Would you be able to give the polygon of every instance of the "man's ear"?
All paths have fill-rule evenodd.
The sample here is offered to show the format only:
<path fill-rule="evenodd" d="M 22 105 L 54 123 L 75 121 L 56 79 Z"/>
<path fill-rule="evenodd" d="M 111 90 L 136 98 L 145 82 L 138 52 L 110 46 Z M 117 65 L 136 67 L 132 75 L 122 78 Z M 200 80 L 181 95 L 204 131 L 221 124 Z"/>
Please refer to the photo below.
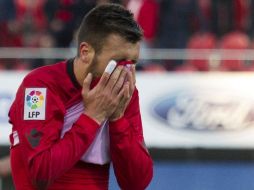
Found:
<path fill-rule="evenodd" d="M 79 50 L 80 58 L 82 61 L 83 62 L 90 63 L 90 62 L 93 58 L 95 52 L 94 51 L 94 50 L 91 45 L 86 42 L 82 42 L 80 45 Z"/>

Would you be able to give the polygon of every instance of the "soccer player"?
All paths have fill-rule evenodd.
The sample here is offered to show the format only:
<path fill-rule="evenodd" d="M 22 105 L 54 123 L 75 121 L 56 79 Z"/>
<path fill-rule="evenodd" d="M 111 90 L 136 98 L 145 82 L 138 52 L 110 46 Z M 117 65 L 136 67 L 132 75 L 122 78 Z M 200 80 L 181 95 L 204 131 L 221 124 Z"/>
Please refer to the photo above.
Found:
<path fill-rule="evenodd" d="M 140 42 L 142 35 L 141 29 L 133 19 L 133 15 L 121 6 L 114 4 L 107 4 L 96 7 L 87 14 L 82 22 L 77 36 L 78 44 L 78 52 L 75 58 L 52 65 L 39 68 L 29 73 L 24 79 L 17 92 L 16 98 L 11 107 L 9 115 L 13 128 L 10 136 L 11 144 L 11 163 L 13 178 L 16 190 L 33 190 L 37 189 L 62 190 L 101 190 L 108 189 L 109 165 L 112 164 L 120 188 L 124 190 L 141 190 L 146 188 L 152 179 L 153 171 L 152 161 L 144 142 L 140 112 L 138 91 L 135 86 L 135 64 L 139 56 Z"/>

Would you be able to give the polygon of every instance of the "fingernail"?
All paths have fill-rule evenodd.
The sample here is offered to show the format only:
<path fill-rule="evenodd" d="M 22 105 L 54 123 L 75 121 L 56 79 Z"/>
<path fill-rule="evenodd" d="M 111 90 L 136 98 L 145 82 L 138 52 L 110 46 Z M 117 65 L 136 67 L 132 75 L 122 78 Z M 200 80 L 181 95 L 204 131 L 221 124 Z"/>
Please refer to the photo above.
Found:
<path fill-rule="evenodd" d="M 114 70 L 117 64 L 117 62 L 113 60 L 109 61 L 109 62 L 105 70 L 105 72 L 108 72 L 106 73 L 111 74 Z"/>
<path fill-rule="evenodd" d="M 125 68 L 128 70 L 130 70 L 132 65 L 131 64 L 127 64 Z"/>

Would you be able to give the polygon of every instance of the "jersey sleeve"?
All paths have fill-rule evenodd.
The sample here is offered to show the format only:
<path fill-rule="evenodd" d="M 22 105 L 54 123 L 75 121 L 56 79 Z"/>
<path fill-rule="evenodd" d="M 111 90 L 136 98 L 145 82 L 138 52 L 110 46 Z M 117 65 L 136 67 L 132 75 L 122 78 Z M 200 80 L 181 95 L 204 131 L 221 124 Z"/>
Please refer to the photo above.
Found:
<path fill-rule="evenodd" d="M 152 160 L 145 146 L 142 129 L 141 115 L 140 114 L 138 93 L 137 88 L 134 93 L 131 101 L 125 112 L 124 117 L 116 121 L 109 123 L 110 145 L 110 149 L 111 157 L 115 174 L 119 185 L 123 190 L 141 190 L 146 188 L 150 182 L 152 178 L 153 174 L 153 165 Z"/>
<path fill-rule="evenodd" d="M 28 175 L 35 187 L 42 189 L 46 188 L 57 178 L 72 167 L 82 156 L 92 142 L 100 126 L 93 120 L 84 114 L 83 113 L 70 129 L 61 140 L 60 135 L 64 120 L 65 108 L 56 91 L 52 86 L 50 87 L 41 81 L 33 82 L 29 80 L 24 80 L 17 93 L 16 98 L 10 110 L 10 121 L 13 125 L 13 131 L 15 131 L 19 138 L 19 143 L 16 142 L 12 149 L 19 148 L 21 149 L 24 163 L 26 167 L 24 171 L 28 170 Z M 45 101 L 45 107 L 43 107 L 43 102 L 36 104 L 36 98 L 31 102 L 29 96 L 33 90 L 44 97 L 40 99 Z M 44 114 L 45 111 L 45 118 L 41 117 L 39 120 L 34 116 Z M 30 109 L 33 105 L 35 109 Z M 36 106 L 41 108 L 37 109 Z"/>

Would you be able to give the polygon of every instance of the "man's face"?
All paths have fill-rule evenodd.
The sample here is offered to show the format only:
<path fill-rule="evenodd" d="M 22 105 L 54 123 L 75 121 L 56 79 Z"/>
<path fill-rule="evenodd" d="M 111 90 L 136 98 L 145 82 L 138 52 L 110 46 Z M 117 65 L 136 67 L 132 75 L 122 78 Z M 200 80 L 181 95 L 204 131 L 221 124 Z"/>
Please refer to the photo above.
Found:
<path fill-rule="evenodd" d="M 137 61 L 139 56 L 140 46 L 139 42 L 134 44 L 126 41 L 125 39 L 120 36 L 115 34 L 112 34 L 107 37 L 100 53 L 98 55 L 96 52 L 92 62 L 93 71 L 92 72 L 95 77 L 100 77 L 103 73 L 106 67 L 110 60 L 120 61 L 121 60 L 129 60 L 134 62 L 135 64 Z"/>

